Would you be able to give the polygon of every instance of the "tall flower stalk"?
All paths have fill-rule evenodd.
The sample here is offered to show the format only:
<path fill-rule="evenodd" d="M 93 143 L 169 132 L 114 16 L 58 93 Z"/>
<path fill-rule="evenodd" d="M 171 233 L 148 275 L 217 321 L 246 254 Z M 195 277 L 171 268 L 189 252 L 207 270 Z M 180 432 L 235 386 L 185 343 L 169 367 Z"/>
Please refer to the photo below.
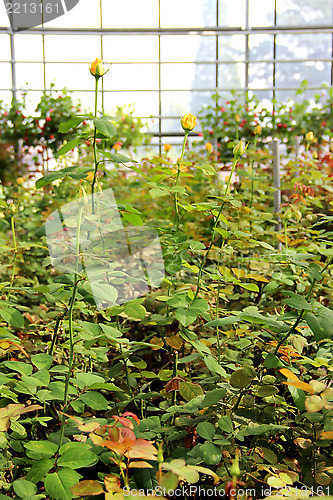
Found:
<path fill-rule="evenodd" d="M 97 58 L 90 66 L 90 72 L 95 78 L 95 95 L 94 118 L 97 119 L 98 101 L 98 87 L 99 79 L 105 75 L 109 70 L 105 70 L 102 59 Z M 94 201 L 94 197 L 95 187 L 97 175 L 98 166 L 97 149 L 97 130 L 95 122 L 94 124 L 93 150 L 94 158 L 94 174 L 91 186 L 92 208 L 92 213 L 95 213 Z"/>
<path fill-rule="evenodd" d="M 180 175 L 186 146 L 189 133 L 193 130 L 196 125 L 196 121 L 197 119 L 194 115 L 190 114 L 185 114 L 181 120 L 181 125 L 185 133 L 183 143 L 181 154 L 177 166 L 177 173 L 175 183 L 177 187 Z M 178 231 L 180 220 L 178 204 L 178 194 L 179 193 L 175 192 L 174 200 L 175 208 L 175 224 Z"/>
<path fill-rule="evenodd" d="M 244 144 L 241 140 L 233 149 L 234 159 L 230 174 L 228 179 L 226 188 L 222 202 L 218 213 L 216 217 L 215 222 L 213 226 L 211 239 L 201 263 L 199 270 L 196 288 L 196 291 L 192 300 L 192 303 L 196 298 L 200 290 L 201 282 L 202 275 L 204 266 L 208 258 L 210 252 L 214 243 L 215 233 L 215 229 L 217 228 L 222 211 L 227 200 L 229 196 L 230 187 L 232 178 L 238 161 L 245 151 Z"/>

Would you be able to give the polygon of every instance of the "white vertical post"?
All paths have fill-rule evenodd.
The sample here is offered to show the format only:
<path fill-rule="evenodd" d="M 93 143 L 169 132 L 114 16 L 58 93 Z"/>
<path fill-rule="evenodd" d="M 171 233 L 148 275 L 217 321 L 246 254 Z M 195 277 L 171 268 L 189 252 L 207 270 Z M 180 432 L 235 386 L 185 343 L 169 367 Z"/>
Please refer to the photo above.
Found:
<path fill-rule="evenodd" d="M 281 189 L 280 165 L 280 139 L 276 138 L 270 142 L 270 146 L 272 151 L 273 157 L 273 184 L 275 189 L 274 196 L 274 211 L 277 215 L 280 211 L 281 197 L 281 192 L 280 187 Z M 281 228 L 280 223 L 280 219 L 278 215 L 278 221 L 275 227 L 278 232 Z"/>

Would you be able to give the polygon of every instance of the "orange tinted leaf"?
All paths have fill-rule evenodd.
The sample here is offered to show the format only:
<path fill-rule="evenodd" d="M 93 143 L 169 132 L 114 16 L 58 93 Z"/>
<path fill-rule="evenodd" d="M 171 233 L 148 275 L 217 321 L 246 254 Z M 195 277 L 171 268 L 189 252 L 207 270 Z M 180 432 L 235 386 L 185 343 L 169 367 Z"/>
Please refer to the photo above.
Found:
<path fill-rule="evenodd" d="M 178 335 L 174 335 L 166 338 L 166 343 L 171 347 L 176 350 L 178 350 L 182 348 L 184 342 L 183 342 L 182 338 Z"/>
<path fill-rule="evenodd" d="M 150 341 L 150 344 L 152 344 L 152 349 L 155 350 L 162 348 L 164 345 L 164 344 L 163 340 L 157 337 L 153 337 Z"/>
<path fill-rule="evenodd" d="M 179 377 L 175 377 L 169 381 L 165 386 L 165 389 L 167 393 L 174 391 L 179 389 L 179 383 L 182 379 Z"/>
<path fill-rule="evenodd" d="M 137 458 L 141 458 L 147 460 L 156 460 L 158 452 L 151 442 L 141 438 L 137 439 L 136 439 L 135 443 L 129 451 L 127 455 L 129 459 Z"/>
<path fill-rule="evenodd" d="M 78 483 L 72 487 L 70 489 L 72 493 L 76 496 L 90 496 L 99 495 L 103 493 L 103 487 L 99 482 L 91 480 L 85 480 Z"/>
<path fill-rule="evenodd" d="M 319 439 L 333 439 L 333 431 L 324 431 L 319 434 Z"/>
<path fill-rule="evenodd" d="M 285 377 L 289 379 L 297 382 L 300 381 L 296 374 L 295 374 L 290 370 L 286 368 L 283 368 L 279 370 Z"/>
<path fill-rule="evenodd" d="M 92 432 L 96 430 L 100 427 L 100 424 L 97 422 L 89 422 L 85 424 L 83 423 L 79 425 L 78 424 L 78 429 L 84 432 Z"/>
<path fill-rule="evenodd" d="M 121 490 L 120 485 L 121 487 L 120 479 L 116 476 L 109 474 L 107 475 L 106 475 L 104 479 L 104 483 L 105 487 L 108 492 L 117 492 Z"/>
<path fill-rule="evenodd" d="M 130 463 L 129 468 L 153 468 L 153 466 L 147 462 L 145 461 L 134 461 Z"/>
<path fill-rule="evenodd" d="M 314 394 L 314 390 L 312 386 L 310 384 L 300 381 L 285 381 L 287 382 L 282 382 L 283 384 L 292 386 L 296 388 L 300 389 L 311 394 Z"/>

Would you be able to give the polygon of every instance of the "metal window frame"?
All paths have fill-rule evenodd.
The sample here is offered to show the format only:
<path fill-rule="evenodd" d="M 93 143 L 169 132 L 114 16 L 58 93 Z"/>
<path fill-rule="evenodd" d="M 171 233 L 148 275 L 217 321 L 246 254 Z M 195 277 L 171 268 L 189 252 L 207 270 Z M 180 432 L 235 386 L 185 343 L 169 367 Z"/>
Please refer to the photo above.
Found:
<path fill-rule="evenodd" d="M 43 63 L 43 88 L 31 90 L 32 92 L 48 90 L 46 83 L 46 64 L 52 61 L 47 61 L 45 57 L 45 35 L 99 35 L 101 40 L 101 55 L 103 59 L 103 37 L 109 35 L 158 35 L 158 61 L 132 61 L 136 64 L 158 64 L 158 89 L 121 89 L 109 91 L 105 88 L 103 80 L 101 85 L 102 105 L 104 110 L 105 96 L 108 92 L 141 92 L 152 91 L 158 93 L 158 115 L 151 117 L 158 120 L 158 131 L 154 134 L 159 140 L 158 144 L 161 151 L 163 137 L 178 137 L 182 133 L 163 133 L 162 120 L 180 118 L 172 116 L 162 116 L 162 97 L 163 93 L 180 91 L 189 92 L 219 92 L 235 90 L 243 91 L 246 101 L 250 92 L 266 91 L 271 93 L 274 107 L 275 98 L 277 90 L 293 91 L 298 89 L 293 87 L 279 89 L 276 85 L 276 64 L 281 63 L 311 62 L 315 59 L 304 59 L 282 60 L 276 58 L 276 35 L 284 34 L 329 33 L 332 40 L 330 57 L 314 60 L 331 63 L 330 85 L 333 86 L 333 3 L 331 25 L 315 25 L 281 26 L 277 25 L 277 0 L 274 0 L 274 19 L 273 26 L 261 27 L 251 27 L 249 21 L 249 0 L 245 0 L 245 28 L 238 27 L 219 26 L 220 1 L 216 0 L 216 10 L 215 14 L 216 26 L 204 27 L 174 28 L 162 28 L 161 23 L 161 0 L 158 0 L 158 28 L 103 28 L 103 2 L 99 0 L 100 8 L 100 28 L 50 28 L 46 25 L 18 32 L 27 36 L 31 34 L 38 34 L 42 36 Z M 193 63 L 188 61 L 163 61 L 161 55 L 161 39 L 162 35 L 195 35 L 215 37 L 215 60 L 209 61 L 195 60 L 193 64 L 205 64 L 215 66 L 215 88 L 168 89 L 162 88 L 162 65 Z M 222 60 L 219 51 L 219 35 L 244 35 L 244 60 Z M 256 34 L 262 34 L 273 35 L 273 49 L 272 58 L 262 61 L 254 61 L 250 59 L 249 37 Z M 220 86 L 219 69 L 219 64 L 240 64 L 244 64 L 244 75 L 245 87 L 234 89 Z M 254 88 L 250 86 L 249 71 L 250 63 L 256 63 L 272 64 L 272 86 L 264 88 Z M 4 89 L 12 92 L 13 99 L 17 97 L 17 86 L 16 67 L 17 61 L 15 55 L 15 34 L 10 27 L 0 27 L 0 34 L 10 34 L 10 56 L 12 89 Z M 64 64 L 89 64 L 87 63 L 67 62 L 57 62 Z M 308 87 L 309 90 L 320 90 L 321 87 Z M 79 92 L 93 92 L 93 90 L 80 90 Z M 120 62 L 116 64 L 129 64 L 129 62 Z M 23 61 L 28 64 L 34 61 Z M 51 62 L 57 64 L 56 60 Z"/>

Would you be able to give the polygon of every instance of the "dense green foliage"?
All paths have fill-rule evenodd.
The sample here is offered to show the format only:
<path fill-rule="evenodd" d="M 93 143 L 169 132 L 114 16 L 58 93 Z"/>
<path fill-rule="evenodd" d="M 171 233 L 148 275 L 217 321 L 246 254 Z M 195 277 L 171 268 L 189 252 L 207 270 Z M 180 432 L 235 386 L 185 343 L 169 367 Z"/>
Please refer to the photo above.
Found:
<path fill-rule="evenodd" d="M 72 138 L 57 153 L 66 166 L 39 179 L 36 185 L 25 179 L 2 188 L 0 229 L 1 233 L 0 422 L 0 481 L 3 499 L 131 498 L 125 488 L 146 490 L 191 485 L 224 490 L 224 498 L 274 498 L 275 493 L 295 496 L 302 488 L 303 498 L 312 494 L 333 494 L 333 389 L 331 385 L 333 356 L 332 263 L 332 156 L 324 142 L 305 141 L 307 147 L 296 162 L 293 153 L 284 161 L 281 215 L 274 213 L 271 159 L 270 152 L 254 138 L 243 151 L 243 144 L 231 142 L 231 162 L 222 166 L 232 172 L 223 182 L 214 151 L 187 152 L 175 165 L 167 155 L 135 163 L 119 153 L 96 149 L 96 139 L 112 142 L 117 129 L 111 120 L 87 114 L 64 122 L 58 132 Z M 145 226 L 158 231 L 167 274 L 159 288 L 124 304 L 97 309 L 83 272 L 59 274 L 49 258 L 43 224 L 49 215 L 67 202 L 112 187 L 125 228 Z M 94 143 L 95 158 L 73 165 L 65 154 L 87 140 Z M 82 121 L 93 122 L 92 129 L 82 127 Z M 232 488 L 249 491 L 232 494 Z M 83 222 L 96 223 L 93 215 Z"/>

